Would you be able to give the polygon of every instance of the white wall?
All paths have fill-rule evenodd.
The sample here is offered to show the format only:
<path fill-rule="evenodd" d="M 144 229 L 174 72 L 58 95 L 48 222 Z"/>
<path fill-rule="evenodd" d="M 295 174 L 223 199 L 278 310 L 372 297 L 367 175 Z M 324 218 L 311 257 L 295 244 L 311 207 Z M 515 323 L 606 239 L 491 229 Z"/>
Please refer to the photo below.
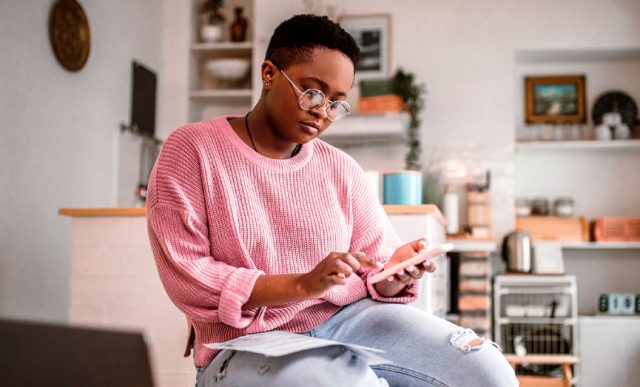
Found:
<path fill-rule="evenodd" d="M 47 34 L 48 10 L 53 1 L 11 0 L 0 2 L 1 47 L 0 76 L 0 188 L 0 315 L 62 320 L 66 317 L 70 221 L 55 214 L 59 207 L 109 206 L 126 201 L 127 189 L 124 183 L 118 187 L 118 150 L 123 140 L 118 133 L 118 123 L 128 120 L 130 60 L 137 58 L 159 71 L 158 135 L 161 139 L 188 119 L 187 104 L 190 0 L 121 0 L 113 1 L 81 0 L 88 13 L 93 34 L 92 52 L 86 67 L 78 73 L 69 73 L 58 65 L 50 49 Z M 275 25 L 290 15 L 305 11 L 304 3 L 313 3 L 316 8 L 334 7 L 335 14 L 390 13 L 393 19 L 392 47 L 395 64 L 415 73 L 428 90 L 423 132 L 425 161 L 463 156 L 481 165 L 500 166 L 497 180 L 501 189 L 494 192 L 495 215 L 498 230 L 511 227 L 513 188 L 513 146 L 517 109 L 515 54 L 516 50 L 619 47 L 640 47 L 640 3 L 636 0 L 498 0 L 470 1 L 402 0 L 302 1 L 293 0 L 256 0 L 254 32 L 259 43 L 265 45 Z M 386 154 L 381 149 L 353 151 L 364 167 L 401 168 L 405 149 L 392 146 Z"/>
<path fill-rule="evenodd" d="M 92 35 L 91 52 L 85 68 L 75 73 L 68 72 L 58 64 L 50 47 L 48 35 L 48 13 L 53 1 L 45 0 L 3 0 L 0 4 L 0 45 L 2 56 L 0 63 L 0 181 L 2 185 L 0 204 L 0 316 L 64 321 L 67 317 L 69 261 L 71 253 L 71 228 L 69 219 L 56 215 L 60 207 L 112 206 L 116 204 L 120 137 L 118 124 L 129 119 L 131 59 L 138 59 L 155 69 L 161 68 L 161 3 L 153 0 L 81 0 L 88 17 Z"/>
<path fill-rule="evenodd" d="M 415 73 L 418 81 L 426 84 L 427 90 L 423 129 L 423 158 L 426 169 L 444 159 L 454 158 L 492 169 L 495 184 L 492 188 L 495 235 L 499 236 L 513 227 L 514 167 L 513 147 L 517 123 L 521 121 L 521 95 L 515 94 L 521 81 L 515 62 L 516 52 L 525 50 L 629 48 L 640 48 L 640 3 L 636 0 L 566 0 L 562 1 L 536 0 L 509 1 L 505 0 L 464 1 L 408 0 L 391 2 L 384 0 L 356 0 L 347 2 L 334 0 L 303 2 L 291 0 L 258 1 L 256 32 L 259 43 L 266 43 L 275 26 L 290 15 L 305 11 L 304 3 L 312 3 L 315 9 L 339 15 L 350 14 L 389 13 L 392 17 L 392 53 L 394 64 Z M 366 169 L 395 169 L 403 167 L 406 149 L 400 145 L 386 148 L 353 148 L 348 150 Z M 439 196 L 436 187 L 431 189 L 431 201 L 438 203 Z M 629 201 L 627 206 L 640 212 L 639 203 Z M 640 189 L 640 181 L 634 179 L 634 191 Z M 572 185 L 573 176 L 565 177 L 565 181 Z M 625 74 L 630 78 L 635 72 L 630 71 Z"/>

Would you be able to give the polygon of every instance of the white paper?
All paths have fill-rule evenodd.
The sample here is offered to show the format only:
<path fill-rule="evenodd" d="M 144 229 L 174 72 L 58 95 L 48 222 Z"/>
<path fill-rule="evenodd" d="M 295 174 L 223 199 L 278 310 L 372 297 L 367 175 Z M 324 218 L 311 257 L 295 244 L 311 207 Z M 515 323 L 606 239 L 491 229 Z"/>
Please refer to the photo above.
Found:
<path fill-rule="evenodd" d="M 222 349 L 229 349 L 250 352 L 272 357 L 282 356 L 310 349 L 332 346 L 342 346 L 347 348 L 357 354 L 368 364 L 388 364 L 392 362 L 379 356 L 375 353 L 384 353 L 384 351 L 377 349 L 353 344 L 349 344 L 336 341 L 311 337 L 305 335 L 281 331 L 272 331 L 244 336 L 221 343 L 213 343 L 203 344 L 208 348 L 221 350 Z"/>

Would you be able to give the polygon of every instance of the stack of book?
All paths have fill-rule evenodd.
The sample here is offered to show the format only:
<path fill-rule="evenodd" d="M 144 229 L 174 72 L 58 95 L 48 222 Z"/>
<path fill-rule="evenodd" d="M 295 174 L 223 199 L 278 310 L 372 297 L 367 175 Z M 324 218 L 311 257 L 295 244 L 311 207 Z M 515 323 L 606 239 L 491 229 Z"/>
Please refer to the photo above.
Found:
<path fill-rule="evenodd" d="M 400 112 L 404 110 L 404 102 L 401 96 L 396 93 L 393 79 L 379 79 L 375 80 L 360 80 L 360 97 L 358 100 L 358 114 L 373 114 L 396 113 Z"/>

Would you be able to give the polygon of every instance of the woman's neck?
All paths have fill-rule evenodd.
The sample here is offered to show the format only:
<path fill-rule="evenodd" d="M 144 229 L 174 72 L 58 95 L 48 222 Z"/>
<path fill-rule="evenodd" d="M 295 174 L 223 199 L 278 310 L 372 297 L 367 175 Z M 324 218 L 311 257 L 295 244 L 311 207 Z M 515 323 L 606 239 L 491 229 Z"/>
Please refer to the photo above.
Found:
<path fill-rule="evenodd" d="M 263 106 L 259 103 L 256 107 L 247 114 L 247 116 L 232 120 L 230 123 L 234 130 L 243 141 L 257 152 L 266 157 L 277 159 L 284 159 L 292 157 L 296 148 L 296 144 L 289 141 L 282 137 L 269 121 L 267 113 Z"/>

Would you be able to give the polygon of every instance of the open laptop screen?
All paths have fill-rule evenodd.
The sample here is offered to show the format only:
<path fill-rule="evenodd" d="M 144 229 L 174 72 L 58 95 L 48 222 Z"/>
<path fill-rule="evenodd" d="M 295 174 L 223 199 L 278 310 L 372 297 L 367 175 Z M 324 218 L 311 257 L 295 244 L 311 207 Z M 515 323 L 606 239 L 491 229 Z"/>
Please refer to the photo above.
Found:
<path fill-rule="evenodd" d="M 142 335 L 138 333 L 112 331 L 8 320 L 0 320 L 0 386 L 131 386 L 152 387 L 152 379 L 147 346 Z"/>

